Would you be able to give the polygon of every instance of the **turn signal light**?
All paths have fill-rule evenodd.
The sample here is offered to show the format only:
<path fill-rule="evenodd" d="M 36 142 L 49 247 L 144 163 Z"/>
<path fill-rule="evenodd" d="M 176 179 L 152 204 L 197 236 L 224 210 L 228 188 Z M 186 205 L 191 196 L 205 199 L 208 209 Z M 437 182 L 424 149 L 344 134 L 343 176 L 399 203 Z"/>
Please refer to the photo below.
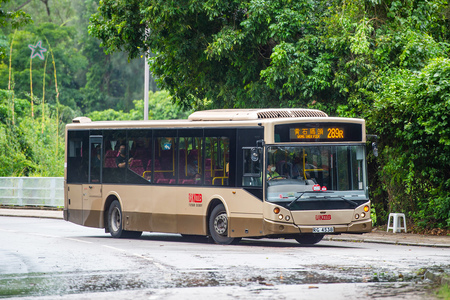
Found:
<path fill-rule="evenodd" d="M 276 209 L 275 207 L 273 211 L 276 215 L 277 214 L 281 211 L 280 210 L 277 206 Z"/>
<path fill-rule="evenodd" d="M 365 206 L 364 207 L 364 211 L 367 212 L 369 211 L 369 206 L 367 205 Z"/>

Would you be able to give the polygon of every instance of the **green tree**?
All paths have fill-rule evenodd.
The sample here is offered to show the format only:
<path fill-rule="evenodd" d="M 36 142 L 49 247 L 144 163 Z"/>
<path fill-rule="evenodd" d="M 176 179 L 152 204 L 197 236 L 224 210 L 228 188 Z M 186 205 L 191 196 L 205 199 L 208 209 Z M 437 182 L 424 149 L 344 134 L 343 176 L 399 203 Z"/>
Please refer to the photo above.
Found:
<path fill-rule="evenodd" d="M 303 38 L 315 32 L 316 21 L 313 17 L 318 8 L 310 1 L 170 1 L 105 1 L 100 5 L 98 13 L 91 17 L 90 33 L 99 38 L 109 53 L 120 50 L 128 51 L 130 59 L 151 50 L 156 54 L 151 61 L 152 72 L 158 77 L 159 86 L 169 91 L 180 105 L 196 107 L 202 105 L 205 98 L 211 99 L 214 107 L 250 107 L 279 106 L 288 104 L 297 105 L 306 97 L 299 98 L 297 93 L 281 93 L 261 78 L 262 72 L 270 65 L 274 47 L 287 39 Z M 302 65 L 309 71 L 311 64 Z"/>
<path fill-rule="evenodd" d="M 15 121 L 13 126 L 12 119 L 12 104 L 11 106 L 12 91 L 0 90 L 0 110 L 1 114 L 0 123 L 0 176 L 63 176 L 64 150 L 63 135 L 59 127 L 59 119 L 56 118 L 55 110 L 50 106 L 45 107 L 46 111 L 45 118 L 31 118 L 31 106 L 29 101 L 25 99 L 16 98 L 14 107 L 15 117 Z M 41 106 L 36 107 L 36 114 L 42 115 Z"/>
<path fill-rule="evenodd" d="M 400 71 L 384 79 L 382 92 L 375 95 L 375 108 L 370 120 L 371 126 L 378 128 L 381 142 L 383 166 L 381 172 L 381 182 L 387 191 L 390 200 L 389 205 L 392 210 L 407 212 L 421 227 L 450 227 L 450 155 L 450 85 L 450 61 L 447 57 L 432 60 L 418 72 Z"/>
<path fill-rule="evenodd" d="M 157 93 L 149 92 L 149 119 L 157 120 L 174 119 L 186 119 L 194 110 L 188 110 L 186 111 L 173 103 L 172 98 L 167 91 L 158 91 Z M 117 120 L 144 120 L 144 100 L 134 100 L 134 108 L 129 111 L 128 113 L 121 110 L 117 111 L 112 109 L 91 112 L 88 116 L 94 121 Z"/>
<path fill-rule="evenodd" d="M 82 99 L 79 89 L 83 81 L 80 75 L 87 64 L 86 58 L 75 48 L 76 41 L 72 38 L 77 31 L 71 27 L 59 27 L 52 23 L 42 23 L 39 25 L 30 25 L 15 34 L 12 56 L 12 69 L 15 84 L 14 89 L 18 97 L 23 97 L 30 93 L 30 59 L 31 51 L 28 45 L 42 41 L 42 47 L 48 49 L 44 53 L 46 60 L 41 60 L 36 57 L 32 63 L 32 70 L 33 94 L 40 99 L 42 99 L 43 91 L 43 83 L 44 69 L 45 67 L 46 87 L 45 95 L 46 101 L 56 104 L 56 94 L 54 76 L 54 71 L 52 63 L 52 56 L 50 52 L 51 47 L 57 71 L 58 88 L 60 93 L 60 102 L 64 105 L 70 106 L 74 109 L 78 107 Z M 0 86 L 4 87 L 8 87 L 8 76 L 9 68 L 5 62 L 0 70 Z"/>
<path fill-rule="evenodd" d="M 29 15 L 22 10 L 19 9 L 15 10 L 11 10 L 5 9 L 5 5 L 11 0 L 0 0 L 0 28 L 9 28 L 16 29 L 31 22 L 32 21 Z M 0 33 L 0 59 L 3 59 L 6 55 L 8 49 L 8 45 L 6 36 L 2 33 Z"/>
<path fill-rule="evenodd" d="M 75 110 L 82 110 L 84 114 L 97 110 L 101 110 L 112 107 L 117 110 L 129 111 L 133 106 L 133 99 L 142 98 L 144 87 L 144 58 L 138 58 L 128 61 L 126 53 L 115 53 L 111 55 L 106 55 L 99 46 L 99 41 L 95 38 L 88 35 L 87 29 L 90 15 L 97 11 L 98 0 L 60 0 L 56 1 L 36 0 L 13 0 L 6 4 L 8 9 L 14 11 L 19 8 L 33 15 L 34 25 L 26 27 L 22 31 L 18 31 L 14 37 L 13 48 L 13 76 L 16 82 L 15 91 L 21 97 L 30 92 L 29 83 L 29 64 L 26 60 L 29 56 L 30 51 L 27 44 L 34 44 L 41 39 L 45 48 L 50 48 L 43 36 L 47 36 L 55 53 L 55 57 L 59 78 L 61 103 Z M 33 93 L 40 98 L 42 93 L 42 78 L 44 62 L 34 59 L 33 64 L 33 88 Z M 8 61 L 6 57 L 1 66 L 0 82 L 8 82 Z M 5 45 L 12 41 L 14 33 L 10 29 L 5 28 Z M 46 86 L 54 85 L 53 76 L 47 77 Z M 48 101 L 54 101 L 54 94 L 49 90 Z M 47 67 L 47 74 L 51 75 L 52 67 Z M 10 44 L 6 46 L 8 51 Z M 21 57 L 23 61 L 17 60 Z"/>

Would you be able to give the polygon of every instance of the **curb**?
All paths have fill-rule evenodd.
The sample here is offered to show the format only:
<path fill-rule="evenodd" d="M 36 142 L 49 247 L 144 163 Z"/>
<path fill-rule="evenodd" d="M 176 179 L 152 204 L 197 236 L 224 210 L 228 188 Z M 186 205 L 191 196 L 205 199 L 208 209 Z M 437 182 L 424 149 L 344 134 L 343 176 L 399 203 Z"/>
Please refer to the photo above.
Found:
<path fill-rule="evenodd" d="M 45 218 L 52 219 L 63 219 L 63 211 L 51 210 L 43 210 L 21 209 L 0 209 L 0 216 L 19 217 Z"/>

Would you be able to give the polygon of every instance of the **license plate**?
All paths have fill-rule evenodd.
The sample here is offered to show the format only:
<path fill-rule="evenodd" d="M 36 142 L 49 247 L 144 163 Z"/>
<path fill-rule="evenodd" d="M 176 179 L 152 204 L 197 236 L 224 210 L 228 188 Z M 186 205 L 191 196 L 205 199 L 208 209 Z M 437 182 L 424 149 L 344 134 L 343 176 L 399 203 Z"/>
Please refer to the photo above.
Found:
<path fill-rule="evenodd" d="M 333 233 L 334 231 L 334 227 L 314 227 L 313 229 L 313 233 Z"/>

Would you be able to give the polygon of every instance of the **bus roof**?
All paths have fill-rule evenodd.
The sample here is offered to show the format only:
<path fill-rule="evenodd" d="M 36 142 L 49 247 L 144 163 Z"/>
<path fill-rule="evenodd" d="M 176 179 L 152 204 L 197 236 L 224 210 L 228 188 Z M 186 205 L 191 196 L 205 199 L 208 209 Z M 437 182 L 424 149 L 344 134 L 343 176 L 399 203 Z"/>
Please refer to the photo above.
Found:
<path fill-rule="evenodd" d="M 231 121 L 254 120 L 266 119 L 281 118 L 317 117 L 328 117 L 328 115 L 320 110 L 308 109 L 285 109 L 269 108 L 267 109 L 222 109 L 198 111 L 193 113 L 189 116 L 188 120 L 193 121 Z"/>
<path fill-rule="evenodd" d="M 363 119 L 344 118 L 336 117 L 330 117 L 325 113 L 319 110 L 309 109 L 284 109 L 271 108 L 267 109 L 219 109 L 193 112 L 187 119 L 157 120 L 105 121 L 91 121 L 91 119 L 86 117 L 78 117 L 73 120 L 72 124 L 66 124 L 67 129 L 74 129 L 89 128 L 93 129 L 112 128 L 171 128 L 208 126 L 217 127 L 242 126 L 263 126 L 271 124 L 276 124 L 306 122 L 334 122 L 365 123 Z"/>

